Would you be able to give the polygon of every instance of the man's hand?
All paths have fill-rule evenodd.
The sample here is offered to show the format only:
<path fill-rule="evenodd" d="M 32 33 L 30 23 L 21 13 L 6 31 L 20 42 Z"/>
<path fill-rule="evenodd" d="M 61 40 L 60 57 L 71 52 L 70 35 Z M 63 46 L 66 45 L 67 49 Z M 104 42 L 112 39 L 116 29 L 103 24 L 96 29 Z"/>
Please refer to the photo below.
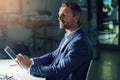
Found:
<path fill-rule="evenodd" d="M 16 60 L 18 63 L 23 69 L 28 70 L 28 69 L 32 63 L 32 60 L 26 56 L 21 54 L 19 54 L 16 56 Z"/>

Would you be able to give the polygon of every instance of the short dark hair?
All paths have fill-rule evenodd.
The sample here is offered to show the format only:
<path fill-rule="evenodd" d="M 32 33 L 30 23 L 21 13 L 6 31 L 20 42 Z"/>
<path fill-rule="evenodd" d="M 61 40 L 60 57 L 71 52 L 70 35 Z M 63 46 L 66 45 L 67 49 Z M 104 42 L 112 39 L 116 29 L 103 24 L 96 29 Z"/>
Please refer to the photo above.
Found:
<path fill-rule="evenodd" d="M 75 3 L 68 1 L 64 1 L 61 6 L 62 7 L 66 6 L 70 8 L 73 14 L 73 16 L 80 15 L 81 14 L 81 10 L 80 6 Z"/>

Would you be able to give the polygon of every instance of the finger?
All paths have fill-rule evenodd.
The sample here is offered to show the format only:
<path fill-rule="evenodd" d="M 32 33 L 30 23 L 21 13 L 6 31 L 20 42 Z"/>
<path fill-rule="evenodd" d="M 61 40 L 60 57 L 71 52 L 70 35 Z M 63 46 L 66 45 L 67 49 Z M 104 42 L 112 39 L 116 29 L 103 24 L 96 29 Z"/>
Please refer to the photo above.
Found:
<path fill-rule="evenodd" d="M 24 55 L 20 53 L 18 55 L 22 57 L 24 57 Z"/>
<path fill-rule="evenodd" d="M 15 57 L 19 60 L 21 60 L 25 57 L 21 54 L 19 54 Z"/>
<path fill-rule="evenodd" d="M 30 59 L 28 56 L 24 55 L 25 60 L 26 59 Z"/>
<path fill-rule="evenodd" d="M 20 61 L 16 58 L 17 59 L 15 59 L 18 65 L 22 68 L 23 68 Z"/>
<path fill-rule="evenodd" d="M 18 54 L 18 55 L 15 56 L 17 57 L 23 57 L 23 55 L 22 54 Z"/>

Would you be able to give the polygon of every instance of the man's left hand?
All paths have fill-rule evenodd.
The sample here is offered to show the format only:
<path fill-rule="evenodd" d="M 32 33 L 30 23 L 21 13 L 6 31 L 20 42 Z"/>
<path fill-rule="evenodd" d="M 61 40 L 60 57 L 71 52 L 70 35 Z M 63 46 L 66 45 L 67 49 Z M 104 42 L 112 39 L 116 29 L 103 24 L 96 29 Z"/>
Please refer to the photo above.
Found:
<path fill-rule="evenodd" d="M 16 60 L 21 67 L 26 70 L 28 70 L 28 69 L 32 63 L 32 60 L 28 57 L 24 55 L 20 54 L 19 53 L 16 57 Z"/>

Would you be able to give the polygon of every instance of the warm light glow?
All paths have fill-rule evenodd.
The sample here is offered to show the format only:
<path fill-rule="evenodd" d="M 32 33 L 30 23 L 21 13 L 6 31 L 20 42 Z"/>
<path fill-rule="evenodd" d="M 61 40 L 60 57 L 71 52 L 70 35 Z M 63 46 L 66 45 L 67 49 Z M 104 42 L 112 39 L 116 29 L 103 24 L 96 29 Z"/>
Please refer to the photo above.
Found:
<path fill-rule="evenodd" d="M 16 18 L 16 17 L 16 14 L 18 16 L 21 12 L 21 0 L 0 0 L 0 20 L 1 24 L 4 24 L 9 21 L 13 21 L 13 19 Z M 14 21 L 17 21 L 19 20 L 15 19 Z M 14 17 L 13 18 L 13 14 L 15 16 L 15 17 Z M 11 17 L 12 16 L 12 19 Z"/>
<path fill-rule="evenodd" d="M 20 4 L 21 6 L 20 0 L 0 0 L 0 13 L 6 14 L 7 12 L 7 14 L 10 13 L 19 13 L 20 11 Z"/>
<path fill-rule="evenodd" d="M 7 0 L 0 0 L 0 13 L 2 13 L 6 12 L 6 9 L 7 5 L 6 4 Z"/>

